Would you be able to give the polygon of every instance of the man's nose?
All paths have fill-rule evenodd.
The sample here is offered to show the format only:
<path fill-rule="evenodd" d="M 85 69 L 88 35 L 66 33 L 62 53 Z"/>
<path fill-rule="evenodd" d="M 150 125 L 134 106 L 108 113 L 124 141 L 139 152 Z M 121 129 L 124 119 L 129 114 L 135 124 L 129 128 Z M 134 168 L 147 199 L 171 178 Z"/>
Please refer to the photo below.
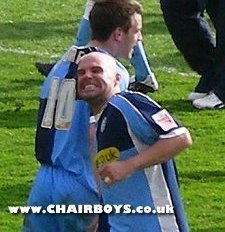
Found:
<path fill-rule="evenodd" d="M 92 79 L 93 76 L 91 71 L 90 70 L 86 70 L 84 76 L 85 78 Z"/>
<path fill-rule="evenodd" d="M 85 74 L 86 78 L 91 79 L 93 78 L 93 76 L 92 72 L 88 70 L 88 72 L 87 70 Z"/>

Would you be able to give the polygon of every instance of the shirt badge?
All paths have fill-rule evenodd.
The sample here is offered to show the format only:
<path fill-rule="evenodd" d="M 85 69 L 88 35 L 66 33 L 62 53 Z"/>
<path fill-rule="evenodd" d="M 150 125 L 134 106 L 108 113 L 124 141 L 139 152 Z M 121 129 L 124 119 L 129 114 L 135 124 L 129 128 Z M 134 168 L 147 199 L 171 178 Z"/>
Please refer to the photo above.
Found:
<path fill-rule="evenodd" d="M 168 111 L 164 109 L 160 111 L 153 115 L 152 114 L 152 118 L 158 126 L 160 126 L 164 131 L 168 131 L 173 128 L 176 128 L 178 125 L 177 124 L 172 117 L 168 112 Z"/>
<path fill-rule="evenodd" d="M 108 118 L 104 117 L 101 123 L 100 130 L 101 133 L 103 133 L 106 127 L 107 119 Z"/>

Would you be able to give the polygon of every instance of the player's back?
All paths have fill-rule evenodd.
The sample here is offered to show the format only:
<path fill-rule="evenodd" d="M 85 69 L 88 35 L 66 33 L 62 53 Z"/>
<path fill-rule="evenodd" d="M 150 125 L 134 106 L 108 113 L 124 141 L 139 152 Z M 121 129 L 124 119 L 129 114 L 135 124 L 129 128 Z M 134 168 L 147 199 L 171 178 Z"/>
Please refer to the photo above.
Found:
<path fill-rule="evenodd" d="M 66 170 L 75 173 L 78 177 L 87 176 L 84 178 L 80 178 L 85 185 L 93 187 L 95 185 L 93 179 L 88 177 L 91 176 L 92 169 L 89 158 L 89 143 L 88 138 L 90 110 L 86 102 L 76 99 L 76 86 L 75 73 L 77 64 L 81 56 L 90 52 L 99 51 L 99 48 L 93 47 L 80 47 L 72 46 L 56 64 L 51 71 L 43 84 L 40 97 L 40 105 L 38 113 L 38 119 L 35 144 L 35 154 L 40 163 L 61 167 Z M 118 71 L 121 75 L 121 88 L 126 88 L 128 85 L 129 75 L 125 68 L 118 61 Z M 105 52 L 101 48 L 100 51 Z"/>

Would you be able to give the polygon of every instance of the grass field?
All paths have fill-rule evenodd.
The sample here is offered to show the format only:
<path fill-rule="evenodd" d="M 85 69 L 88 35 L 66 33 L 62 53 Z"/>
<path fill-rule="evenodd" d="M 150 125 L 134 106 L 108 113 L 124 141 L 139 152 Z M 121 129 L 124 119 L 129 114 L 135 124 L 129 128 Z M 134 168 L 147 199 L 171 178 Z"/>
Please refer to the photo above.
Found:
<path fill-rule="evenodd" d="M 82 13 L 84 1 L 78 0 L 74 1 L 68 0 L 64 2 L 59 0 L 52 1 L 48 0 L 6 0 L 0 2 L 0 26 L 1 30 L 0 37 L 0 91 L 0 232 L 18 232 L 22 222 L 23 215 L 13 215 L 9 214 L 7 206 L 14 205 L 25 205 L 31 183 L 38 166 L 37 162 L 34 157 L 34 143 L 35 125 L 39 91 L 43 78 L 38 74 L 33 65 L 35 61 L 52 62 L 72 44 L 75 31 Z M 191 231 L 196 232 L 225 232 L 225 199 L 224 195 L 225 185 L 225 115 L 224 110 L 209 110 L 203 111 L 195 110 L 186 99 L 187 94 L 193 89 L 197 81 L 197 75 L 191 71 L 173 44 L 163 21 L 158 0 L 141 1 L 145 7 L 143 34 L 145 47 L 147 54 L 160 85 L 160 91 L 149 95 L 167 108 L 180 121 L 190 130 L 193 140 L 193 146 L 176 158 L 180 179 L 180 187 Z"/>

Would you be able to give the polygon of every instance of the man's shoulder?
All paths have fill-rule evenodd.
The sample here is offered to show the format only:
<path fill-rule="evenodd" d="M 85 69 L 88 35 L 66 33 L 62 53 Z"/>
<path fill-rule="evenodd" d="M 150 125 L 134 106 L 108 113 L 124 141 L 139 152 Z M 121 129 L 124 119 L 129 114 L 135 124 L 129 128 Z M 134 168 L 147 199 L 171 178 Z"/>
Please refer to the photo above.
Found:
<path fill-rule="evenodd" d="M 70 62 L 75 62 L 83 55 L 87 54 L 91 52 L 99 51 L 101 50 L 97 47 L 91 46 L 80 46 L 72 45 L 64 54 L 62 57 L 62 59 Z"/>
<path fill-rule="evenodd" d="M 127 112 L 128 113 L 132 111 L 141 112 L 144 114 L 148 114 L 150 115 L 161 110 L 161 106 L 153 100 L 150 97 L 138 92 L 128 91 L 128 90 L 117 94 L 112 97 L 109 102 L 110 102 L 110 104 L 118 109 L 122 109 L 124 111 L 125 108 Z"/>
<path fill-rule="evenodd" d="M 152 98 L 147 95 L 143 94 L 144 93 L 134 91 L 126 90 L 127 91 L 123 91 L 116 95 L 116 97 L 120 97 L 126 99 L 128 101 L 135 103 L 144 103 L 148 104 L 150 103 L 158 106 L 159 107 L 160 107 L 158 103 L 153 100 Z"/>

